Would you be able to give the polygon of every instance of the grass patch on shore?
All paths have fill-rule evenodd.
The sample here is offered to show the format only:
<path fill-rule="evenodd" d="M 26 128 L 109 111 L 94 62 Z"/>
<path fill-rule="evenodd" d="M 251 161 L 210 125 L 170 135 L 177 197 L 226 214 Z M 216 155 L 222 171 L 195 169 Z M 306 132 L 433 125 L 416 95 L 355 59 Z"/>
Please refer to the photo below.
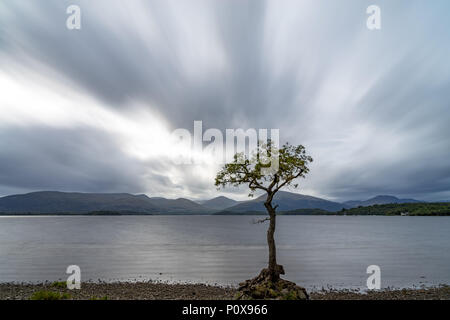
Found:
<path fill-rule="evenodd" d="M 71 298 L 70 294 L 44 290 L 40 291 L 38 291 L 33 293 L 30 298 L 30 300 L 66 300 Z"/>
<path fill-rule="evenodd" d="M 56 281 L 52 283 L 51 282 L 51 287 L 63 289 L 67 288 L 67 283 L 64 281 Z"/>

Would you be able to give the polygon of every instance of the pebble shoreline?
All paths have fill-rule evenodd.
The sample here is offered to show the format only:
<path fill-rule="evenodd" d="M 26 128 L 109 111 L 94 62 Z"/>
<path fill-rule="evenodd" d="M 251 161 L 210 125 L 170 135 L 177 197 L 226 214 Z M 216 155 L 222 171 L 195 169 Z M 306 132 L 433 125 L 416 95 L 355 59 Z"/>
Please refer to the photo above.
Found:
<path fill-rule="evenodd" d="M 60 284 L 45 283 L 35 284 L 0 283 L 0 300 L 28 300 L 35 292 L 42 291 L 49 291 L 70 294 L 70 299 L 79 300 L 94 300 L 98 299 L 117 300 L 176 300 L 180 299 L 187 300 L 226 300 L 233 299 L 237 289 L 233 287 L 224 287 L 201 284 L 173 284 L 153 282 L 136 282 L 98 283 L 83 283 L 80 290 L 69 290 Z M 442 285 L 437 287 L 406 289 L 388 289 L 377 291 L 365 292 L 361 292 L 357 290 L 339 290 L 333 289 L 308 292 L 312 300 L 450 300 L 450 286 L 446 285 Z"/>

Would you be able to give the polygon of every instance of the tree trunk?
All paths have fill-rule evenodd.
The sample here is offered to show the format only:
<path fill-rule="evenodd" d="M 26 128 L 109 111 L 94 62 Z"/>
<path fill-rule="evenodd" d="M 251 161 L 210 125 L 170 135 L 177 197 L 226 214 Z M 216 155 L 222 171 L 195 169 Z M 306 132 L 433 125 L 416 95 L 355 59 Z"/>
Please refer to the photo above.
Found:
<path fill-rule="evenodd" d="M 276 213 L 275 208 L 273 208 L 271 203 L 273 196 L 269 194 L 268 198 L 264 204 L 268 212 L 270 218 L 270 222 L 269 227 L 267 233 L 267 241 L 269 248 L 269 254 L 268 269 L 270 276 L 273 281 L 278 281 L 280 274 L 285 274 L 282 266 L 277 264 L 276 257 L 276 249 L 274 237 L 275 230 L 276 224 Z"/>

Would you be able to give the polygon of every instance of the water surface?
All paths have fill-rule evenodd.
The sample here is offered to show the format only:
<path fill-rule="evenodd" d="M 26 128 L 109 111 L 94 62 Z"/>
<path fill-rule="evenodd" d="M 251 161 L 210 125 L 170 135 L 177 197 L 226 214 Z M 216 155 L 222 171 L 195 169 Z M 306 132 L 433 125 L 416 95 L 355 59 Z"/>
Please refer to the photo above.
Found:
<path fill-rule="evenodd" d="M 66 279 L 65 271 L 68 265 L 80 265 L 83 279 L 112 281 L 123 280 L 157 280 L 181 282 L 202 282 L 234 285 L 241 281 L 254 276 L 265 266 L 267 258 L 266 233 L 267 224 L 254 224 L 255 216 L 92 216 L 49 216 L 29 217 L 0 217 L 0 282 L 25 281 L 35 281 Z M 381 267 L 382 287 L 409 287 L 422 284 L 433 285 L 450 282 L 450 217 L 318 216 L 280 216 L 277 221 L 276 237 L 279 263 L 285 266 L 286 278 L 309 288 L 331 285 L 337 288 L 365 288 L 367 276 L 366 267 L 374 264 Z"/>

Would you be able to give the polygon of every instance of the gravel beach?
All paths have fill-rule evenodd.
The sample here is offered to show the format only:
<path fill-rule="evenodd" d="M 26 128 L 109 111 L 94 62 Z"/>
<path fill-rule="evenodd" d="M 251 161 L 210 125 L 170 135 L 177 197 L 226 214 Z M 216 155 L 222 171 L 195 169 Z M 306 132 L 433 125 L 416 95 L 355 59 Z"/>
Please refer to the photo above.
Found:
<path fill-rule="evenodd" d="M 50 292 L 55 293 L 65 299 L 84 300 L 95 300 L 99 299 L 108 300 L 170 300 L 174 299 L 203 300 L 221 300 L 232 299 L 237 289 L 230 287 L 223 287 L 200 284 L 172 284 L 152 282 L 143 282 L 133 283 L 129 282 L 107 283 L 83 283 L 80 290 L 68 290 L 63 282 L 52 283 L 48 282 L 39 284 L 20 284 L 6 283 L 0 284 L 0 300 L 25 300 L 33 298 L 39 299 L 39 292 Z M 438 287 L 410 289 L 390 289 L 366 293 L 354 290 L 326 290 L 309 292 L 311 299 L 316 300 L 450 300 L 450 286 L 443 285 Z"/>

